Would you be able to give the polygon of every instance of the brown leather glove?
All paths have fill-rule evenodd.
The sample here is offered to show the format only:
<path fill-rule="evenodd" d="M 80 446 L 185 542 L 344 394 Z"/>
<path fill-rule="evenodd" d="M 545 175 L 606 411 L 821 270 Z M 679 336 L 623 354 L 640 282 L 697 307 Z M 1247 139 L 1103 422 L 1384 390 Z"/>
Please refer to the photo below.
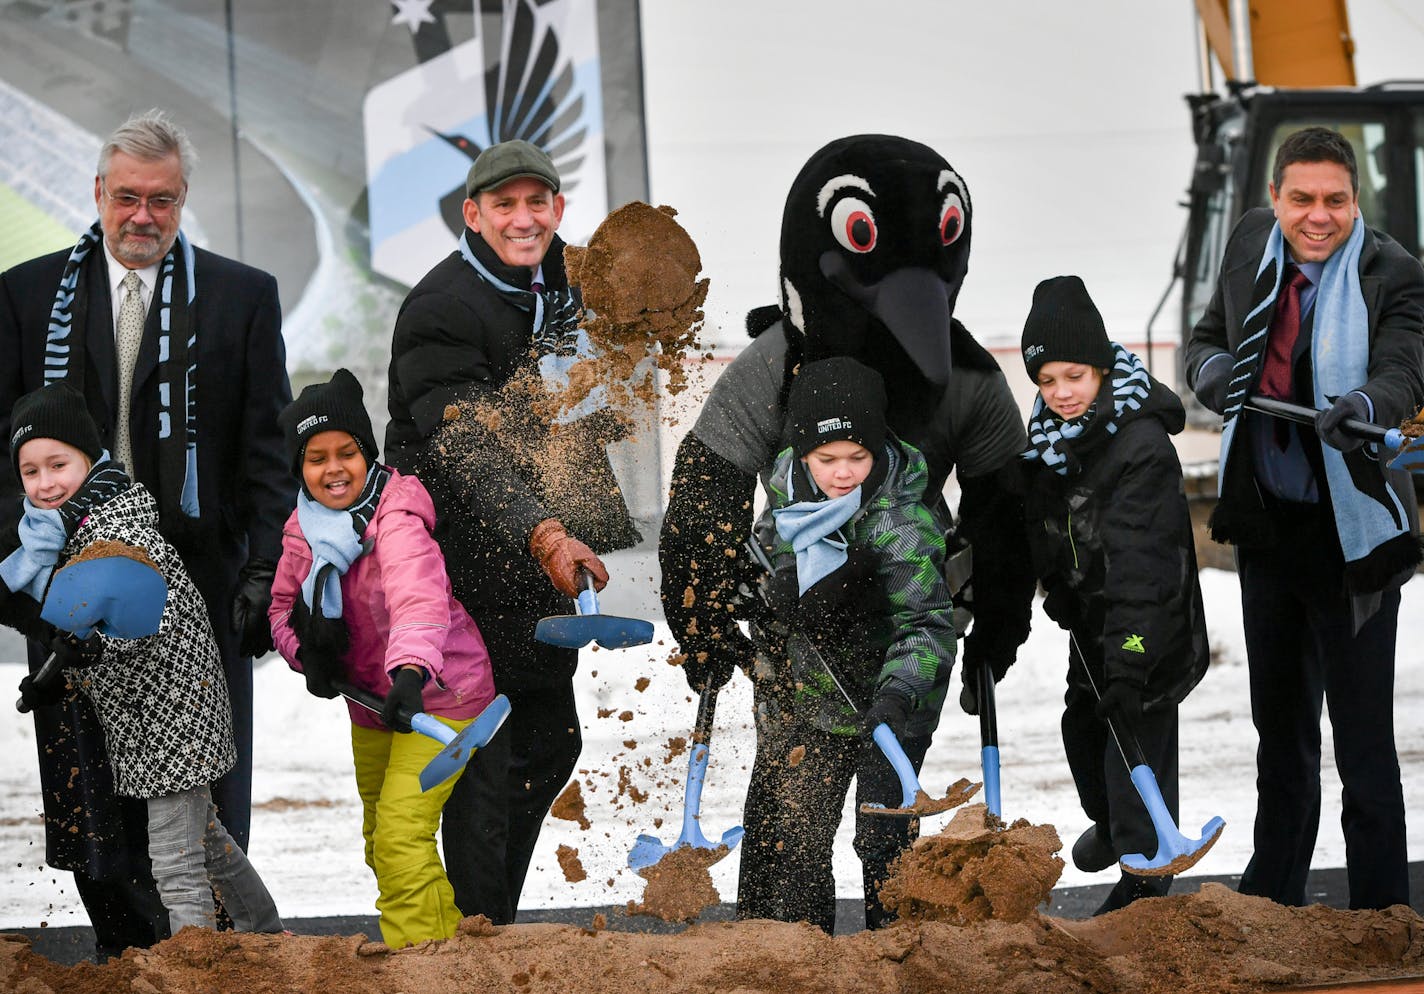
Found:
<path fill-rule="evenodd" d="M 542 520 L 533 530 L 530 540 L 530 551 L 549 578 L 554 587 L 566 596 L 576 599 L 583 587 L 579 574 L 584 569 L 593 577 L 595 590 L 601 591 L 608 583 L 608 573 L 600 559 L 582 542 L 568 535 L 561 523 L 556 518 Z"/>

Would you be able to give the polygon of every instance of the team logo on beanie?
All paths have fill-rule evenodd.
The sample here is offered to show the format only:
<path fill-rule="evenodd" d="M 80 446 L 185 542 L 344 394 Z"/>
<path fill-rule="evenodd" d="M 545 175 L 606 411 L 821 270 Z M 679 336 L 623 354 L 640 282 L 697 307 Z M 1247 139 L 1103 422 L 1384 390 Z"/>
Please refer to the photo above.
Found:
<path fill-rule="evenodd" d="M 26 424 L 17 429 L 12 436 L 10 445 L 12 450 L 15 449 L 20 439 L 34 430 L 33 424 Z"/>
<path fill-rule="evenodd" d="M 303 435 L 311 428 L 326 422 L 329 420 L 328 415 L 312 415 L 299 422 L 296 428 L 296 432 L 298 436 Z"/>
<path fill-rule="evenodd" d="M 850 419 L 839 417 L 831 417 L 817 422 L 816 430 L 818 435 L 822 435 L 836 431 L 854 431 L 854 426 Z"/>
<path fill-rule="evenodd" d="M 1042 353 L 1046 350 L 1046 346 L 1040 344 L 1030 346 L 1024 350 L 1024 356 L 1025 360 L 1030 360 Z"/>

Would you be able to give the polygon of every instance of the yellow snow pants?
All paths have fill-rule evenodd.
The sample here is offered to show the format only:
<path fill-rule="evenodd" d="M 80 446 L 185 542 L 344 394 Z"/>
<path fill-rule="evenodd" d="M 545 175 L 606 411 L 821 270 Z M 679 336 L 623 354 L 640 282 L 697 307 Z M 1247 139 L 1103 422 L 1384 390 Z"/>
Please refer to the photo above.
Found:
<path fill-rule="evenodd" d="M 443 748 L 439 742 L 417 732 L 404 734 L 352 724 L 352 747 L 358 790 L 362 801 L 365 863 L 375 872 L 378 888 L 377 908 L 383 941 L 394 950 L 429 939 L 445 939 L 454 935 L 462 916 L 454 903 L 453 891 L 437 852 L 435 837 L 444 804 L 459 777 L 452 777 L 425 793 L 420 790 L 419 773 Z M 451 720 L 436 718 L 458 733 L 474 719 Z"/>

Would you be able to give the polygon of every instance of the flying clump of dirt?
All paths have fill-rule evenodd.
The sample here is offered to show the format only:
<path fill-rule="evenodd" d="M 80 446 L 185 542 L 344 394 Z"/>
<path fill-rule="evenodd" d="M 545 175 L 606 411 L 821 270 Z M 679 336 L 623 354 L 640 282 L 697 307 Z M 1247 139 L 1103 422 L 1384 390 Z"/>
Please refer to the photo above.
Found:
<path fill-rule="evenodd" d="M 700 278 L 701 256 L 688 233 L 673 219 L 678 212 L 671 207 L 632 202 L 610 213 L 593 234 L 587 247 L 565 246 L 564 260 L 570 283 L 580 288 L 586 313 L 582 323 L 597 354 L 572 366 L 567 389 L 555 398 L 557 409 L 571 409 L 601 385 L 608 393 L 612 405 L 625 408 L 635 402 L 650 406 L 656 394 L 656 371 L 661 370 L 667 376 L 666 391 L 674 396 L 687 388 L 686 359 L 703 349 L 698 340 L 710 280 Z"/>
<path fill-rule="evenodd" d="M 940 833 L 918 839 L 893 865 L 890 877 L 880 890 L 883 906 L 912 921 L 945 921 L 960 925 L 991 919 L 1014 922 L 1029 919 L 1048 897 L 1065 864 L 1056 854 L 1063 847 L 1055 829 L 1049 825 L 1033 825 L 1022 819 L 1007 827 L 981 803 L 962 808 Z"/>
<path fill-rule="evenodd" d="M 587 831 L 592 825 L 587 816 L 580 781 L 574 778 L 554 801 L 550 813 L 553 817 L 578 823 L 580 829 Z"/>
<path fill-rule="evenodd" d="M 560 844 L 556 851 L 556 858 L 566 881 L 570 883 L 581 882 L 587 878 L 587 874 L 581 862 L 578 849 Z"/>

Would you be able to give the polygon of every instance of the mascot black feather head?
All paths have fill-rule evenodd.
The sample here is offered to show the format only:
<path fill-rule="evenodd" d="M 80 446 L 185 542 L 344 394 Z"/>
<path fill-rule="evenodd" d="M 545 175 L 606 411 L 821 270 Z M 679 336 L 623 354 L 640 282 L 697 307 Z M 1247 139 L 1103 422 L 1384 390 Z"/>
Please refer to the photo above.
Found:
<path fill-rule="evenodd" d="M 752 311 L 747 327 L 754 336 L 778 319 L 784 319 L 789 339 L 787 387 L 798 363 L 834 356 L 851 356 L 880 371 L 892 393 L 892 426 L 896 407 L 926 418 L 949 383 L 954 364 L 993 368 L 994 360 L 952 316 L 967 269 L 972 235 L 972 207 L 966 182 L 940 154 L 920 143 L 891 135 L 856 135 L 835 140 L 816 152 L 800 171 L 789 192 L 782 222 L 780 306 Z"/>

